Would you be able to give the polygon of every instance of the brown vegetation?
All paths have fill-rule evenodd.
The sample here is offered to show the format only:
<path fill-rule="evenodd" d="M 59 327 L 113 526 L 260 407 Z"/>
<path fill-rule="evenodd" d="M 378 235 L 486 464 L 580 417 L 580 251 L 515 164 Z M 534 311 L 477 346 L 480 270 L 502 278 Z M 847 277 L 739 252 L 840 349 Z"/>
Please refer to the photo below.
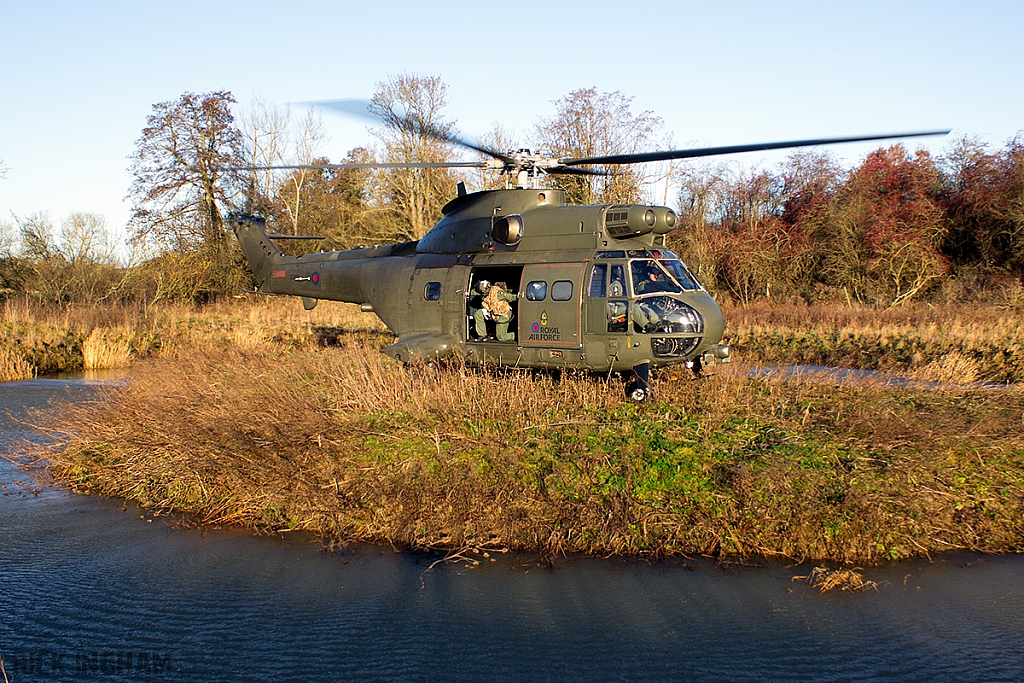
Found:
<path fill-rule="evenodd" d="M 797 304 L 773 305 L 765 302 L 745 307 L 726 306 L 727 333 L 726 340 L 741 359 L 766 363 L 824 365 L 900 372 L 920 379 L 953 382 L 974 382 L 1018 383 L 1024 380 L 1024 322 L 1017 311 L 1000 306 L 911 306 L 885 310 L 862 306 L 825 305 L 811 306 Z"/>
<path fill-rule="evenodd" d="M 304 325 L 299 307 L 274 304 L 223 307 L 218 317 L 201 310 L 166 319 L 168 343 L 155 359 L 136 365 L 129 386 L 110 390 L 101 402 L 63 408 L 55 426 L 67 439 L 48 456 L 58 477 L 80 491 L 129 497 L 147 506 L 180 510 L 205 524 L 243 524 L 266 531 L 306 529 L 336 541 L 373 541 L 411 547 L 512 547 L 549 553 L 762 555 L 855 562 L 874 562 L 958 548 L 991 552 L 1020 551 L 1024 540 L 1024 398 L 1019 388 L 896 388 L 870 383 L 843 383 L 812 375 L 790 381 L 749 376 L 740 363 L 699 381 L 659 377 L 655 402 L 639 406 L 624 401 L 620 387 L 584 375 L 549 376 L 399 365 L 374 350 L 391 340 L 374 318 L 345 305 L 317 307 L 313 325 Z"/>
<path fill-rule="evenodd" d="M 860 571 L 856 570 L 835 569 L 831 570 L 821 565 L 813 569 L 807 576 L 793 576 L 793 581 L 801 580 L 823 592 L 838 589 L 844 591 L 862 591 L 870 588 L 877 590 L 878 584 L 873 581 L 865 581 Z"/>

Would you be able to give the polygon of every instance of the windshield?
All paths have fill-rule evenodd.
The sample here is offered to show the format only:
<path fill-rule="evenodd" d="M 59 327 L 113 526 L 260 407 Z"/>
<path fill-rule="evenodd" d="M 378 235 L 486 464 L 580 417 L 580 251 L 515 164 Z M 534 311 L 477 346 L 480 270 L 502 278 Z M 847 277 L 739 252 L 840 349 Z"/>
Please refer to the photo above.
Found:
<path fill-rule="evenodd" d="M 654 293 L 681 293 L 681 289 L 653 259 L 631 261 L 631 271 L 635 296 Z"/>
<path fill-rule="evenodd" d="M 677 259 L 671 260 L 662 260 L 659 262 L 675 279 L 680 284 L 684 290 L 691 291 L 700 289 L 700 286 L 692 275 L 681 261 Z"/>

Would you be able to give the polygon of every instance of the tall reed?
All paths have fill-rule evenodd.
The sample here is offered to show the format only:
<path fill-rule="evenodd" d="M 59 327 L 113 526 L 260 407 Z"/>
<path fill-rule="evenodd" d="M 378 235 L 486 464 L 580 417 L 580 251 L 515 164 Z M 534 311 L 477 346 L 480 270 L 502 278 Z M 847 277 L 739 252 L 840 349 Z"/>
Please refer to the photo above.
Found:
<path fill-rule="evenodd" d="M 35 368 L 19 351 L 1 346 L 0 347 L 0 382 L 30 379 L 36 375 Z"/>

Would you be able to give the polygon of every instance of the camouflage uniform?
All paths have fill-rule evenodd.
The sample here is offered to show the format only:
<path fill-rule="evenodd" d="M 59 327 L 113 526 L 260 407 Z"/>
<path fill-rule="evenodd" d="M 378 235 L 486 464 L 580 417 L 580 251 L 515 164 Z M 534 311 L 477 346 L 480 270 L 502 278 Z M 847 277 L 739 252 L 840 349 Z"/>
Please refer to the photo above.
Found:
<path fill-rule="evenodd" d="M 476 336 L 481 337 L 486 336 L 486 329 L 481 333 L 477 321 L 483 305 L 482 302 L 490 288 L 489 282 L 485 280 L 481 280 L 473 285 L 469 292 L 469 303 L 468 308 L 469 314 L 473 319 L 475 324 Z M 481 287 L 486 283 L 486 288 Z"/>
<path fill-rule="evenodd" d="M 653 306 L 648 301 L 641 299 L 633 303 L 633 318 L 635 331 L 640 332 L 653 332 L 657 331 L 657 327 L 662 321 L 661 317 Z"/>
<path fill-rule="evenodd" d="M 482 308 L 476 310 L 473 315 L 477 337 L 484 338 L 487 334 L 486 321 L 488 317 L 495 322 L 495 336 L 498 341 L 506 342 L 514 340 L 514 334 L 507 331 L 512 317 L 512 310 L 511 303 L 517 301 L 517 295 L 507 290 L 498 282 L 482 297 Z M 472 294 L 484 294 L 475 287 Z"/>

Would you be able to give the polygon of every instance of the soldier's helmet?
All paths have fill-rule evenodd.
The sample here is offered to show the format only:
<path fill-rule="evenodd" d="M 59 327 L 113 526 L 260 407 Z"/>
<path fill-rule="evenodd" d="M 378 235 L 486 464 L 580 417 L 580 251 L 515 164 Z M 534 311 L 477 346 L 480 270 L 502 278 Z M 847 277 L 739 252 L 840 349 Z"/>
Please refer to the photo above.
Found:
<path fill-rule="evenodd" d="M 501 290 L 507 290 L 508 288 L 506 283 L 504 282 L 500 282 L 500 281 L 495 283 L 495 287 L 496 287 Z"/>

